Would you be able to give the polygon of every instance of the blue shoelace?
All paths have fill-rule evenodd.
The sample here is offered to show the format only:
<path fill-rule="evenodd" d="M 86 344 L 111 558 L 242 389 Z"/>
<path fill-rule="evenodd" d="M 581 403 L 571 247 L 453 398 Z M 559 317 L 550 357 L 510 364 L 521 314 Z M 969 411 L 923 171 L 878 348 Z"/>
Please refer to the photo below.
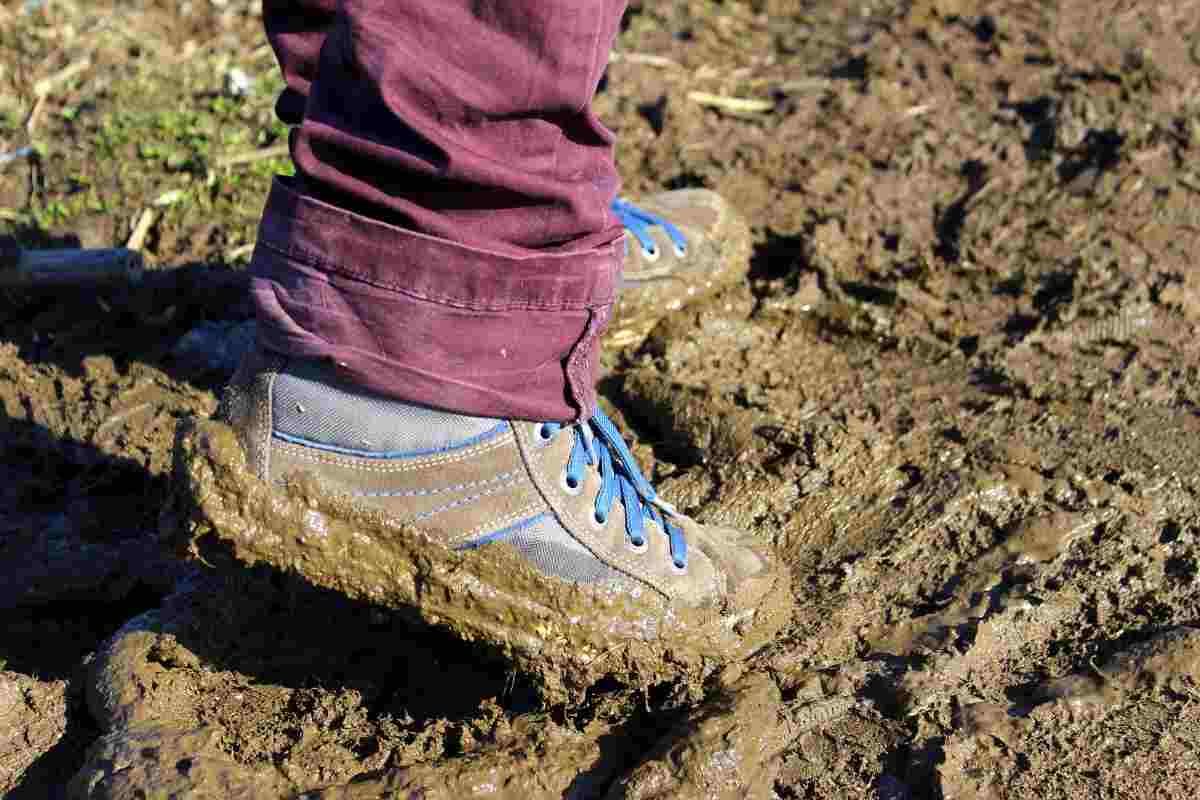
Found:
<path fill-rule="evenodd" d="M 639 208 L 628 202 L 617 198 L 612 203 L 611 208 L 622 224 L 639 242 L 645 255 L 651 259 L 658 256 L 658 246 L 650 232 L 650 228 L 656 226 L 663 228 L 673 243 L 676 255 L 681 258 L 685 256 L 687 251 L 687 240 L 679 228 L 663 218 Z"/>
<path fill-rule="evenodd" d="M 669 504 L 660 499 L 641 471 L 616 427 L 597 406 L 589 421 L 570 426 L 575 436 L 564 479 L 567 487 L 571 491 L 582 486 L 587 466 L 598 466 L 601 478 L 601 488 L 595 499 L 594 508 L 595 521 L 602 525 L 606 523 L 615 501 L 619 498 L 624 510 L 626 533 L 633 547 L 640 548 L 646 545 L 645 526 L 647 521 L 653 521 L 667 534 L 672 560 L 676 568 L 682 570 L 687 567 L 687 545 L 682 529 L 670 522 L 667 515 L 678 513 Z M 537 434 L 545 440 L 553 439 L 565 426 L 561 423 L 542 423 Z"/>

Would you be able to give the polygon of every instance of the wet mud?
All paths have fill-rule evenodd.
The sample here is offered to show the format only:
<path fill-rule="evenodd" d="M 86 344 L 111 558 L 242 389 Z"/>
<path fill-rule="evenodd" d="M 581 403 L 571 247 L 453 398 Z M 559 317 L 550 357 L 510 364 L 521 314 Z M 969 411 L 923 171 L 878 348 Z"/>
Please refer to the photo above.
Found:
<path fill-rule="evenodd" d="M 256 539 L 216 535 L 222 513 L 264 528 L 252 490 L 201 475 L 197 487 L 216 487 L 191 508 L 170 478 L 176 436 L 223 458 L 212 416 L 228 358 L 204 358 L 190 332 L 235 329 L 247 319 L 238 258 L 271 170 L 207 170 L 205 158 L 272 141 L 270 66 L 249 5 L 204 6 L 173 28 L 174 7 L 138 6 L 142 51 L 67 3 L 0 26 L 15 65 L 0 72 L 0 151 L 23 145 L 28 80 L 67 67 L 85 32 L 96 32 L 93 66 L 46 99 L 36 131 L 45 155 L 0 167 L 3 236 L 25 244 L 121 244 L 144 207 L 157 209 L 142 286 L 51 296 L 5 293 L 0 304 L 0 670 L 0 718 L 20 721 L 0 726 L 0 795 L 18 798 L 248 797 L 847 798 L 1193 797 L 1200 788 L 1200 555 L 1200 356 L 1193 344 L 1200 319 L 1199 3 L 972 2 L 679 2 L 632 4 L 595 110 L 619 135 L 618 161 L 628 195 L 702 185 L 729 197 L 753 227 L 749 280 L 608 342 L 599 389 L 666 498 L 700 521 L 741 527 L 772 546 L 790 575 L 789 621 L 733 659 L 726 648 L 642 648 L 554 635 L 549 600 L 572 602 L 529 577 L 528 640 L 498 634 L 496 605 L 465 602 L 469 574 L 369 519 L 355 526 L 391 543 L 392 556 L 312 523 L 338 518 L 303 484 L 275 509 L 290 519 L 287 564 Z M 224 70 L 238 63 L 264 83 L 260 94 L 218 104 Z M 183 92 L 202 110 L 182 122 L 156 115 Z M 156 39 L 194 55 L 167 70 Z M 213 130 L 246 132 L 240 141 L 208 142 Z M 172 188 L 186 188 L 189 200 L 153 205 Z"/>
<path fill-rule="evenodd" d="M 445 626 L 467 641 L 478 639 L 500 645 L 518 669 L 537 676 L 547 702 L 567 701 L 604 677 L 639 687 L 671 680 L 700 681 L 723 663 L 748 657 L 766 645 L 789 621 L 792 601 L 786 569 L 762 577 L 765 586 L 750 618 L 727 622 L 720 607 L 671 606 L 652 593 L 636 596 L 614 591 L 597 591 L 542 576 L 522 560 L 515 548 L 504 546 L 484 558 L 456 553 L 342 497 L 324 494 L 314 475 L 298 472 L 283 491 L 261 482 L 246 469 L 244 452 L 232 428 L 218 421 L 180 427 L 174 497 L 161 519 L 164 536 L 179 534 L 182 549 L 201 562 L 232 561 L 236 567 L 261 563 L 302 576 L 307 582 L 382 605 L 414 611 L 430 624 Z"/>

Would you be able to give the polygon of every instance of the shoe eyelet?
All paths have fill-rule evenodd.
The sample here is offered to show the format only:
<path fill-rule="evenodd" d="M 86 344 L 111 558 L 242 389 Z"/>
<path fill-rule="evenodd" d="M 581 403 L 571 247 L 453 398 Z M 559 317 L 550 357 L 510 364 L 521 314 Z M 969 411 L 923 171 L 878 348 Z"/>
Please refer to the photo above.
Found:
<path fill-rule="evenodd" d="M 661 256 L 661 249 L 656 245 L 652 248 L 642 247 L 641 252 L 643 259 L 649 263 L 656 262 Z"/>
<path fill-rule="evenodd" d="M 554 440 L 555 436 L 554 434 L 550 432 L 549 427 L 543 423 L 537 427 L 536 445 L 541 446 L 547 446 Z"/>
<path fill-rule="evenodd" d="M 648 551 L 648 538 L 643 535 L 640 544 L 636 543 L 628 537 L 626 537 L 626 544 L 629 550 L 636 554 L 642 554 Z"/>
<path fill-rule="evenodd" d="M 583 481 L 578 481 L 573 488 L 565 471 L 561 474 L 559 483 L 561 491 L 570 496 L 577 496 L 583 492 Z"/>
<path fill-rule="evenodd" d="M 606 527 L 608 520 L 608 516 L 601 517 L 594 512 L 589 517 L 589 523 L 594 530 L 602 530 Z"/>
<path fill-rule="evenodd" d="M 672 573 L 676 575 L 682 576 L 687 574 L 687 567 L 686 563 L 681 567 L 672 559 L 670 568 Z"/>
<path fill-rule="evenodd" d="M 673 250 L 676 257 L 681 260 L 686 258 L 689 251 L 687 245 L 681 246 L 677 244 L 673 245 Z"/>

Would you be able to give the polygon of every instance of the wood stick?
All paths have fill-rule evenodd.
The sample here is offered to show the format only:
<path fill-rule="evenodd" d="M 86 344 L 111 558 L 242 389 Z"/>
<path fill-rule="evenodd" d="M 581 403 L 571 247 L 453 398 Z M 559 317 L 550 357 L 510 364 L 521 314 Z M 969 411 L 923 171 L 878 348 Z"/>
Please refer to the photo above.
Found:
<path fill-rule="evenodd" d="M 46 94 L 37 94 L 35 98 L 33 106 L 28 115 L 25 122 L 25 126 L 27 134 L 32 134 L 40 118 L 46 103 Z"/>
<path fill-rule="evenodd" d="M 256 246 L 256 242 L 252 242 L 230 249 L 225 255 L 225 261 L 230 262 L 235 261 L 240 258 L 250 255 Z"/>
<path fill-rule="evenodd" d="M 285 156 L 289 155 L 289 147 L 287 143 L 267 148 L 243 152 L 218 159 L 214 165 L 219 168 L 223 168 L 260 161 L 266 159 Z"/>
<path fill-rule="evenodd" d="M 698 91 L 693 91 L 688 94 L 689 99 L 702 105 L 736 113 L 763 113 L 773 110 L 776 105 L 775 101 L 755 98 L 747 98 L 719 95 Z"/>
<path fill-rule="evenodd" d="M 151 228 L 157 216 L 151 208 L 144 208 L 134 224 L 131 234 L 126 243 L 126 248 L 130 250 L 140 250 L 143 246 Z"/>
<path fill-rule="evenodd" d="M 0 288 L 48 288 L 74 286 L 85 286 L 116 282 L 136 283 L 141 280 L 144 270 L 140 254 L 124 248 L 102 249 L 67 249 L 20 251 L 14 264 L 0 269 Z"/>
<path fill-rule="evenodd" d="M 610 63 L 619 63 L 623 62 L 641 65 L 663 68 L 682 68 L 680 63 L 667 57 L 646 53 L 623 51 L 610 51 Z"/>

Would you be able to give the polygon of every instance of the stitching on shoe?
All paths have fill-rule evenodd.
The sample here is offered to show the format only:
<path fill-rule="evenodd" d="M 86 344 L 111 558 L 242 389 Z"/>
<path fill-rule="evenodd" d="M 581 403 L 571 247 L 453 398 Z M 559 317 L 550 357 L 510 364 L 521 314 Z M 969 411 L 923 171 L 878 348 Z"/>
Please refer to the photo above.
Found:
<path fill-rule="evenodd" d="M 545 504 L 536 500 L 532 503 L 519 510 L 481 524 L 475 528 L 450 539 L 451 543 L 456 543 L 471 539 L 483 534 L 492 532 L 527 516 L 532 513 L 546 510 Z"/>
<path fill-rule="evenodd" d="M 262 472 L 261 479 L 267 481 L 271 480 L 271 455 L 272 405 L 274 384 L 281 365 L 278 359 L 268 359 L 266 366 L 266 385 L 263 400 L 259 404 L 258 414 L 262 440 L 259 445 L 262 453 Z"/>
<path fill-rule="evenodd" d="M 404 497 L 423 497 L 460 491 L 496 484 L 520 475 L 518 470 L 506 471 L 490 478 L 477 480 L 444 487 L 427 489 L 360 491 L 352 492 L 355 497 L 391 498 Z"/>
<path fill-rule="evenodd" d="M 415 471 L 433 466 L 441 466 L 463 461 L 486 453 L 512 443 L 511 432 L 488 442 L 441 456 L 427 457 L 400 462 L 374 463 L 372 459 L 333 455 L 319 455 L 311 449 L 278 440 L 273 440 L 275 447 L 295 458 L 313 463 L 338 466 L 353 470 L 380 473 L 401 473 Z"/>
<path fill-rule="evenodd" d="M 426 521 L 439 514 L 469 505 L 487 497 L 495 495 L 518 482 L 519 478 L 513 478 L 492 488 L 473 495 L 450 502 L 438 507 L 417 514 L 411 517 L 412 522 L 419 522 Z"/>
<path fill-rule="evenodd" d="M 279 430 L 272 429 L 272 437 L 309 449 L 333 453 L 339 455 L 372 460 L 386 461 L 399 460 L 410 461 L 414 458 L 436 456 L 468 449 L 472 446 L 500 437 L 509 427 L 508 422 L 502 422 L 489 429 L 443 446 L 422 448 L 406 452 L 389 450 L 369 451 L 317 441 L 304 436 Z"/>

